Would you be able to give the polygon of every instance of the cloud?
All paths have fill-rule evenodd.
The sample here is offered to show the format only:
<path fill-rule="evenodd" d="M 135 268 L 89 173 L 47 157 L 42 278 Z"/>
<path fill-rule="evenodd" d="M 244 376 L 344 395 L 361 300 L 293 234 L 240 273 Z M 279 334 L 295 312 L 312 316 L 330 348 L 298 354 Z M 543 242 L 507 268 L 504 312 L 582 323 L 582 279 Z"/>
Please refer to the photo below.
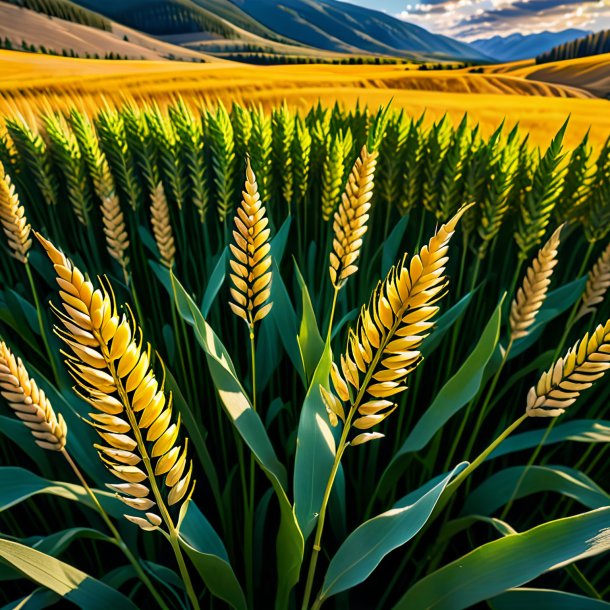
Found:
<path fill-rule="evenodd" d="M 466 0 L 427 0 L 426 2 L 407 4 L 399 17 L 427 28 L 467 40 L 499 34 L 508 35 L 516 32 L 527 33 L 546 30 L 557 31 L 569 28 L 598 29 L 610 27 L 610 0 Z"/>

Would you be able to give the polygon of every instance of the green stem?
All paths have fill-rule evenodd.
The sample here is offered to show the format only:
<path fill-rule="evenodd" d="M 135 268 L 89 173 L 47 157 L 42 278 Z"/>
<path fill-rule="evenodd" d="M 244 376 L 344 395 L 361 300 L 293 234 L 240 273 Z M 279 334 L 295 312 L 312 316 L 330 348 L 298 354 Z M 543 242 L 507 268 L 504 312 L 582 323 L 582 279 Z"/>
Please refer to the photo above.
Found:
<path fill-rule="evenodd" d="M 253 540 L 254 518 L 255 488 L 255 463 L 253 454 L 250 452 L 249 492 L 246 498 L 247 502 L 246 507 L 246 518 L 244 526 L 244 544 L 245 550 L 246 586 L 248 601 L 248 607 L 253 609 L 254 585 L 253 562 L 253 551 L 254 547 Z M 251 357 L 252 385 L 252 405 L 255 413 L 257 409 L 256 372 L 255 338 L 254 329 L 254 325 L 252 322 L 249 326 L 250 349 Z"/>
<path fill-rule="evenodd" d="M 119 547 L 133 567 L 136 573 L 146 587 L 159 605 L 164 610 L 170 610 L 165 603 L 135 557 L 122 539 L 118 531 L 101 505 L 74 461 L 66 449 L 64 448 L 61 452 L 93 503 L 97 511 L 111 532 L 113 541 Z"/>
<path fill-rule="evenodd" d="M 326 342 L 329 343 L 331 339 L 332 335 L 332 328 L 336 307 L 338 295 L 340 288 L 334 285 L 334 291 L 329 321 L 328 324 L 328 328 Z"/>
<path fill-rule="evenodd" d="M 181 576 L 186 588 L 187 594 L 191 602 L 191 604 L 194 610 L 200 610 L 199 601 L 197 596 L 194 590 L 192 582 L 186 565 L 184 559 L 176 530 L 174 527 L 169 537 L 169 540 L 176 558 Z"/>
<path fill-rule="evenodd" d="M 528 419 L 528 415 L 524 414 L 506 429 L 480 454 L 476 457 L 474 461 L 457 476 L 446 488 L 435 508 L 428 522 L 429 524 L 444 509 L 450 499 L 455 493 L 461 485 L 487 458 L 497 447 L 525 421 Z"/>
<path fill-rule="evenodd" d="M 316 566 L 319 554 L 321 550 L 321 540 L 323 532 L 327 507 L 332 489 L 343 453 L 348 445 L 347 438 L 354 409 L 344 427 L 324 494 L 318 519 L 309 566 L 304 596 L 302 606 L 302 610 L 308 610 L 315 574 Z M 322 601 L 319 595 L 312 609 L 320 606 Z"/>
<path fill-rule="evenodd" d="M 25 262 L 26 273 L 30 282 L 31 290 L 34 300 L 41 335 L 49 360 L 53 373 L 54 378 L 57 386 L 60 387 L 60 379 L 58 371 L 56 367 L 55 360 L 49 344 L 46 332 L 42 315 L 42 311 L 36 287 L 29 262 Z"/>

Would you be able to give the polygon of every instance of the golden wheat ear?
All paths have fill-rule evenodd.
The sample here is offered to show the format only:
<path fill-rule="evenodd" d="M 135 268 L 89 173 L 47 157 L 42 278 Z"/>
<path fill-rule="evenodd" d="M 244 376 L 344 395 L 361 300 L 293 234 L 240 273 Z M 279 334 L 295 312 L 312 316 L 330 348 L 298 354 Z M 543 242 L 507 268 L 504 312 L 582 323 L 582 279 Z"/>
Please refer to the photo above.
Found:
<path fill-rule="evenodd" d="M 164 521 L 171 531 L 174 527 L 168 508 L 190 498 L 192 465 L 188 455 L 188 440 L 181 447 L 177 443 L 181 427 L 180 416 L 174 417 L 171 396 L 165 393 L 162 382 L 158 382 L 150 362 L 150 347 L 143 344 L 141 331 L 131 316 L 118 313 L 112 288 L 100 284 L 97 288 L 49 241 L 35 233 L 54 265 L 63 311 L 55 308 L 55 312 L 63 328 L 56 328 L 57 334 L 72 351 L 65 361 L 76 383 L 75 391 L 95 410 L 88 415 L 102 441 L 95 446 L 105 467 L 122 482 L 110 486 L 125 504 L 144 513 L 144 517 L 124 516 L 146 530 L 156 529 Z"/>
<path fill-rule="evenodd" d="M 597 310 L 597 306 L 603 302 L 606 294 L 610 286 L 610 243 L 605 249 L 590 271 L 582 298 L 581 305 L 577 314 L 575 320 L 590 314 L 594 314 Z"/>
<path fill-rule="evenodd" d="M 425 247 L 409 261 L 406 256 L 390 270 L 384 281 L 377 285 L 368 304 L 362 307 L 355 328 L 349 332 L 346 350 L 340 359 L 341 369 L 333 363 L 331 370 L 331 379 L 335 394 L 321 390 L 331 423 L 335 426 L 340 418 L 348 428 L 352 425 L 359 430 L 367 430 L 379 424 L 395 410 L 394 396 L 406 390 L 405 379 L 422 361 L 420 347 L 429 330 L 433 327 L 433 318 L 440 308 L 434 304 L 442 297 L 447 283 L 445 272 L 449 242 L 454 233 L 459 219 L 470 206 L 465 206 L 449 221 L 441 226 Z M 354 439 L 352 444 L 360 444 L 380 437 L 379 433 L 361 433 Z M 350 403 L 346 417 L 343 402 Z"/>
<path fill-rule="evenodd" d="M 21 359 L 16 358 L 4 341 L 0 341 L 0 392 L 16 415 L 30 430 L 37 445 L 44 449 L 56 451 L 62 451 L 66 445 L 67 433 L 67 426 L 61 414 L 56 415 L 50 402 L 44 392 L 30 376 Z"/>
<path fill-rule="evenodd" d="M 344 192 L 337 210 L 334 214 L 333 229 L 334 233 L 333 244 L 333 249 L 330 254 L 330 262 L 329 271 L 332 284 L 336 289 L 340 289 L 345 283 L 350 275 L 354 274 L 358 268 L 356 264 L 360 254 L 364 236 L 368 229 L 369 210 L 371 206 L 370 202 L 373 194 L 374 178 L 378 155 L 377 151 L 369 153 L 365 145 L 351 172 Z"/>
<path fill-rule="evenodd" d="M 172 268 L 175 262 L 175 257 L 176 251 L 168 204 L 163 184 L 159 182 L 151 194 L 151 204 L 150 208 L 152 229 L 154 238 L 160 254 L 160 262 L 168 268 Z"/>
<path fill-rule="evenodd" d="M 515 298 L 512 303 L 509 320 L 511 341 L 527 336 L 546 298 L 551 278 L 554 268 L 557 264 L 557 253 L 560 242 L 560 235 L 564 225 L 561 225 L 553 234 L 537 255 L 532 264 L 527 270 L 522 286 L 518 290 Z"/>
<path fill-rule="evenodd" d="M 270 252 L 271 248 L 269 241 L 270 233 L 265 208 L 262 204 L 255 175 L 247 159 L 245 189 L 242 193 L 243 197 L 234 220 L 236 228 L 233 232 L 234 243 L 229 244 L 233 257 L 230 261 L 232 286 L 230 290 L 232 299 L 229 304 L 233 312 L 242 319 L 252 328 L 255 323 L 263 319 L 271 310 L 273 303 L 270 302 L 272 273 L 271 269 L 272 259 Z"/>
<path fill-rule="evenodd" d="M 19 198 L 8 174 L 5 173 L 2 163 L 0 163 L 0 222 L 8 241 L 9 249 L 11 256 L 22 263 L 26 263 L 32 242 L 30 235 L 30 226 L 25 215 L 24 207 L 20 205 Z"/>
<path fill-rule="evenodd" d="M 103 228 L 106 239 L 107 250 L 111 257 L 117 261 L 126 274 L 129 263 L 129 258 L 128 254 L 129 242 L 126 224 L 118 196 L 114 193 L 102 198 L 101 207 Z"/>
<path fill-rule="evenodd" d="M 559 358 L 549 370 L 542 374 L 537 384 L 530 389 L 527 396 L 526 414 L 532 417 L 556 417 L 564 413 L 567 408 L 573 404 L 583 391 L 591 387 L 593 383 L 601 378 L 610 367 L 610 320 L 604 325 L 599 325 L 591 335 L 587 333 L 582 340 L 576 343 L 563 358 Z"/>

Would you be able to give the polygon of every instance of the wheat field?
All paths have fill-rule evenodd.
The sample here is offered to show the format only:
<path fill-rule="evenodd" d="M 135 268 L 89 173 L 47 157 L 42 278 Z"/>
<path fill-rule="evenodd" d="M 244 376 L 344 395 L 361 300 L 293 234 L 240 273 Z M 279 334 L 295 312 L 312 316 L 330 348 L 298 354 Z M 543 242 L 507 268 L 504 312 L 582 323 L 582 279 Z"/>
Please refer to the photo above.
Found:
<path fill-rule="evenodd" d="M 400 67 L 309 66 L 261 70 L 151 62 L 133 63 L 73 60 L 70 73 L 59 58 L 9 55 L 0 85 L 0 217 L 3 257 L 0 267 L 0 564 L 3 607 L 159 608 L 165 610 L 233 608 L 240 610 L 515 608 L 605 608 L 610 602 L 608 477 L 610 332 L 610 144 L 604 100 L 534 84 L 530 96 L 510 79 L 454 72 L 455 79 L 478 94 L 448 92 L 446 75 L 420 75 Z M 591 131 L 591 109 L 600 115 Z"/>

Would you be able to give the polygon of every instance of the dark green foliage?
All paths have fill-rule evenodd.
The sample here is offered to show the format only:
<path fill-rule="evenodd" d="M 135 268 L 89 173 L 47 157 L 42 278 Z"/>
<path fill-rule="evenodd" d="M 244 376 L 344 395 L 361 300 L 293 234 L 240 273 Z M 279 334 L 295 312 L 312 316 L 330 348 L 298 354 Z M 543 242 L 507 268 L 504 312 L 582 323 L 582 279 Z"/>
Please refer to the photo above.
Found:
<path fill-rule="evenodd" d="M 73 22 L 108 31 L 112 31 L 111 22 L 102 16 L 86 9 L 68 0 L 3 0 L 3 1 L 54 17 Z"/>
<path fill-rule="evenodd" d="M 557 61 L 579 58 L 608 53 L 610 53 L 610 30 L 603 30 L 588 35 L 584 37 L 559 45 L 544 53 L 536 57 L 536 63 L 540 64 Z"/>

